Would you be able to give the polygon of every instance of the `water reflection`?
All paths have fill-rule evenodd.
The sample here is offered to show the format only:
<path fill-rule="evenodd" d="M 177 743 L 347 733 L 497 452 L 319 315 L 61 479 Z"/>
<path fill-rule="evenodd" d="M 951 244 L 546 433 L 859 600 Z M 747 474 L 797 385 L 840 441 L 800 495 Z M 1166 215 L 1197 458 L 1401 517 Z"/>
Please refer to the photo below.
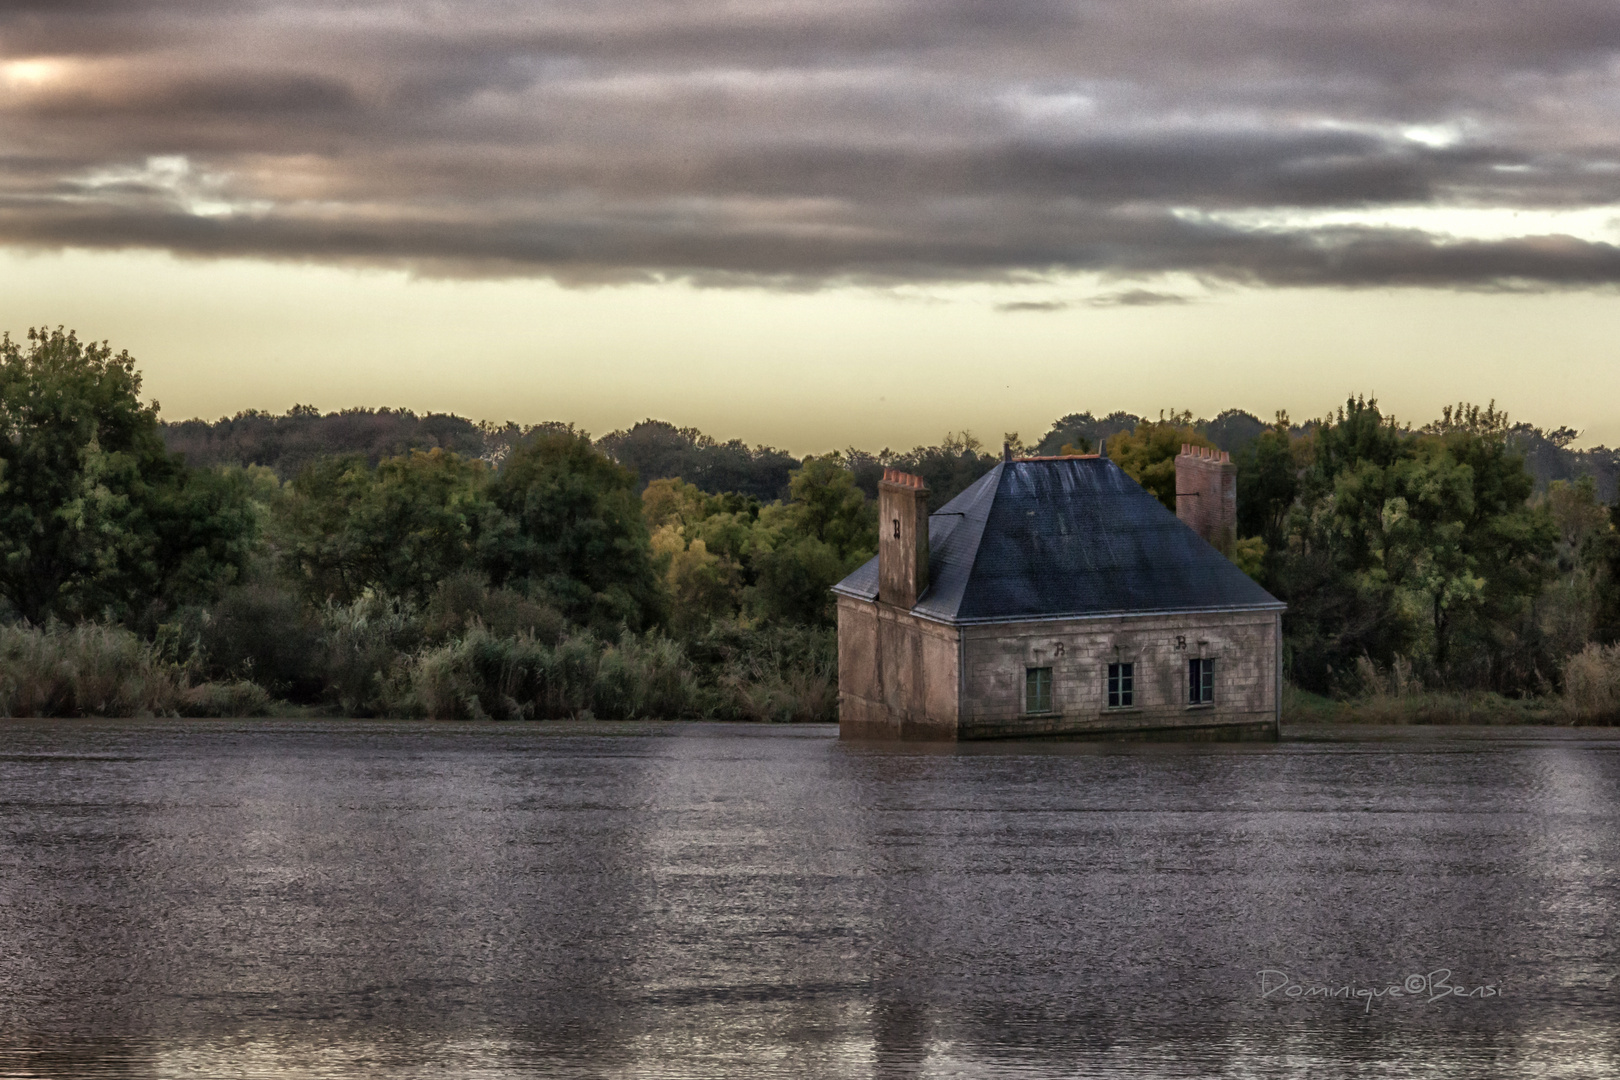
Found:
<path fill-rule="evenodd" d="M 839 745 L 829 730 L 692 725 L 124 724 L 5 722 L 0 741 L 0 1077 L 720 1077 L 1620 1075 L 1614 949 L 1620 859 L 1620 738 L 1573 732 L 1410 732 L 1241 746 L 993 746 L 946 750 Z M 1501 997 L 1440 1000 L 1264 997 L 1257 972 L 1274 968 L 1304 985 L 1378 987 L 1444 967 L 1461 983 L 1500 982 Z"/>

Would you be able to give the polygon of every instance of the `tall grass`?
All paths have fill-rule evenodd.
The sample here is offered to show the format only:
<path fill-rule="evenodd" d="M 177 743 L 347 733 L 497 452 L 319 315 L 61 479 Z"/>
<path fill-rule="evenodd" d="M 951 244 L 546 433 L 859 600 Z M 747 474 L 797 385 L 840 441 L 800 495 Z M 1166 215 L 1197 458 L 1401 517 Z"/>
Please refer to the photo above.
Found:
<path fill-rule="evenodd" d="M 1572 721 L 1590 723 L 1620 723 L 1620 645 L 1603 646 L 1590 643 L 1566 662 L 1563 673 L 1564 693 L 1563 702 L 1565 711 Z"/>
<path fill-rule="evenodd" d="M 445 719 L 548 719 L 589 716 L 605 719 L 678 718 L 702 715 L 702 698 L 690 662 L 678 644 L 666 638 L 623 635 L 618 643 L 605 643 L 586 633 L 548 645 L 529 633 L 499 638 L 477 624 L 461 638 L 441 646 L 426 648 L 402 662 L 386 689 L 384 706 L 389 713 Z"/>
<path fill-rule="evenodd" d="M 368 593 L 347 606 L 331 603 L 322 611 L 321 655 L 318 661 L 327 699 L 348 716 L 366 716 L 389 712 L 388 684 L 406 658 L 420 648 L 424 635 L 421 618 L 415 607 L 404 599 Z"/>
<path fill-rule="evenodd" d="M 1285 722 L 1328 722 L 1403 725 L 1500 725 L 1549 724 L 1570 720 L 1566 700 L 1553 697 L 1512 698 L 1484 690 L 1458 691 L 1426 687 L 1405 657 L 1397 656 L 1387 669 L 1364 656 L 1358 659 L 1352 678 L 1345 681 L 1351 692 L 1345 699 L 1337 700 L 1309 693 L 1289 684 L 1284 685 L 1282 707 Z"/>
<path fill-rule="evenodd" d="M 513 592 L 486 589 L 478 580 L 449 580 L 422 606 L 386 595 L 365 595 L 352 603 L 313 610 L 285 601 L 270 585 L 239 586 L 211 605 L 179 609 L 150 642 L 123 628 L 98 624 L 0 627 L 0 716 L 260 716 L 276 705 L 271 694 L 347 716 L 390 716 L 452 719 L 687 718 L 780 722 L 837 720 L 836 639 L 831 629 L 718 621 L 693 638 L 622 632 L 615 636 L 570 627 L 549 606 Z"/>
<path fill-rule="evenodd" d="M 698 718 L 784 722 L 837 720 L 836 647 L 831 631 L 723 626 L 692 643 L 659 636 L 624 633 L 610 641 L 582 631 L 549 643 L 528 632 L 503 637 L 475 624 L 460 637 L 398 658 L 375 707 L 387 714 L 447 719 Z"/>
<path fill-rule="evenodd" d="M 124 628 L 87 623 L 69 627 L 54 623 L 42 628 L 25 625 L 0 626 L 0 717 L 41 717 L 194 715 L 233 716 L 262 714 L 268 708 L 269 696 L 252 683 L 194 683 L 191 669 L 165 659 L 156 647 Z"/>

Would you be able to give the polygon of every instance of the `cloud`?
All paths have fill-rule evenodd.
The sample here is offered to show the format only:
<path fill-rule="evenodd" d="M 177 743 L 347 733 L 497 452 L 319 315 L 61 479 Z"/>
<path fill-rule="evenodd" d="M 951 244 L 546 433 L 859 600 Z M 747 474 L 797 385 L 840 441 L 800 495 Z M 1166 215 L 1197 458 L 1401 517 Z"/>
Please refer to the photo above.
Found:
<path fill-rule="evenodd" d="M 1098 295 L 1082 300 L 1020 301 L 998 304 L 995 310 L 1005 313 L 1048 313 L 1069 310 L 1082 306 L 1102 308 L 1117 307 L 1141 307 L 1188 304 L 1192 302 L 1191 298 L 1182 295 L 1161 292 L 1140 288 L 1132 288 Z"/>
<path fill-rule="evenodd" d="M 1190 298 L 1181 295 L 1171 294 L 1136 288 L 1098 296 L 1088 301 L 1091 306 L 1100 307 L 1129 307 L 1179 305 L 1191 302 Z"/>
<path fill-rule="evenodd" d="M 995 310 L 1005 313 L 1049 313 L 1070 310 L 1076 305 L 1072 302 L 1066 301 L 1020 301 L 997 304 Z"/>
<path fill-rule="evenodd" d="M 1161 0 L 983 0 L 621 1 L 616 4 L 335 0 L 222 5 L 194 0 L 13 0 L 0 9 L 0 241 L 33 246 L 150 247 L 203 257 L 233 255 L 409 266 L 426 273 L 536 275 L 582 281 L 670 278 L 802 288 L 843 281 L 1025 280 L 1072 270 L 1142 278 L 1171 273 L 1262 285 L 1524 288 L 1608 285 L 1620 279 L 1620 106 L 1620 7 L 1578 0 L 1533 6 L 1496 0 L 1321 5 L 1310 0 L 1236 0 L 1213 6 Z M 1119 306 L 1177 301 L 1169 294 L 1131 287 L 1085 302 Z"/>

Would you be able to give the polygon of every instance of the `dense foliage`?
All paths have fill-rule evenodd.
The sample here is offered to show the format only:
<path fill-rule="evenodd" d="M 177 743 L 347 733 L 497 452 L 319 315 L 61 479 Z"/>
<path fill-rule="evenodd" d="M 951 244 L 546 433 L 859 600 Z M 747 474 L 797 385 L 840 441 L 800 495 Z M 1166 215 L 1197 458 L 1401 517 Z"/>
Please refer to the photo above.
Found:
<path fill-rule="evenodd" d="M 633 471 L 642 487 L 659 478 L 680 477 L 709 494 L 734 492 L 766 502 L 785 497 L 792 472 L 800 462 L 782 450 L 766 446 L 749 447 L 740 440 L 720 442 L 692 428 L 677 428 L 668 422 L 647 419 L 626 430 L 617 431 L 603 437 L 597 445 L 613 459 Z"/>
<path fill-rule="evenodd" d="M 0 595 L 17 614 L 33 622 L 107 615 L 117 619 L 137 618 L 151 606 L 209 597 L 239 576 L 254 542 L 258 525 L 242 474 L 192 470 L 166 449 L 158 429 L 156 405 L 142 404 L 133 358 L 59 330 L 29 332 L 27 346 L 0 336 Z"/>
<path fill-rule="evenodd" d="M 1269 543 L 1264 580 L 1291 608 L 1285 620 L 1293 676 L 1301 685 L 1320 690 L 1345 689 L 1358 657 L 1380 664 L 1411 663 L 1418 679 L 1435 685 L 1483 687 L 1516 694 L 1549 688 L 1562 661 L 1537 617 L 1536 603 L 1555 576 L 1557 531 L 1546 500 L 1532 502 L 1533 481 L 1511 439 L 1505 416 L 1491 408 L 1459 406 L 1425 429 L 1413 431 L 1382 415 L 1375 402 L 1356 399 L 1288 445 L 1281 423 L 1239 459 L 1252 475 L 1246 487 L 1255 504 L 1245 518 Z M 1295 485 L 1285 482 L 1288 460 L 1295 466 Z"/>
<path fill-rule="evenodd" d="M 875 553 L 875 487 L 886 466 L 922 475 L 936 509 L 992 469 L 1004 453 L 964 432 L 903 452 L 850 450 L 802 459 L 650 420 L 595 441 L 568 425 L 473 424 L 455 417 L 357 409 L 323 416 L 312 409 L 161 426 L 129 356 L 56 330 L 0 344 L 0 614 L 6 617 L 0 711 L 262 711 L 274 699 L 351 713 L 448 717 L 671 716 L 827 720 L 837 715 L 832 585 Z M 1565 695 L 1575 713 L 1594 718 L 1620 709 L 1620 534 L 1610 450 L 1571 450 L 1574 432 L 1515 425 L 1493 406 L 1456 405 L 1422 428 L 1399 424 L 1373 401 L 1353 398 L 1333 414 L 1300 424 L 1231 410 L 1205 421 L 1184 412 L 1063 416 L 1033 445 L 1010 432 L 999 441 L 1016 455 L 1102 451 L 1173 509 L 1175 456 L 1185 443 L 1231 450 L 1237 468 L 1240 538 L 1229 556 L 1287 604 L 1286 668 L 1296 686 L 1341 697 L 1409 694 Z"/>
<path fill-rule="evenodd" d="M 384 459 L 417 450 L 440 449 L 466 457 L 482 457 L 491 438 L 502 432 L 449 414 L 419 416 L 410 410 L 353 408 L 322 415 L 314 406 L 296 405 L 282 416 L 251 409 L 211 423 L 195 419 L 161 425 L 168 448 L 183 455 L 192 466 L 265 466 L 286 480 L 321 458 L 336 456 L 357 456 L 374 466 Z"/>
<path fill-rule="evenodd" d="M 479 539 L 480 565 L 495 586 L 512 586 L 545 598 L 574 620 L 600 626 L 624 625 L 636 630 L 659 623 L 664 603 L 652 565 L 648 531 L 635 490 L 635 475 L 598 451 L 584 435 L 553 431 L 525 444 L 509 457 L 489 485 L 489 500 L 496 512 Z"/>

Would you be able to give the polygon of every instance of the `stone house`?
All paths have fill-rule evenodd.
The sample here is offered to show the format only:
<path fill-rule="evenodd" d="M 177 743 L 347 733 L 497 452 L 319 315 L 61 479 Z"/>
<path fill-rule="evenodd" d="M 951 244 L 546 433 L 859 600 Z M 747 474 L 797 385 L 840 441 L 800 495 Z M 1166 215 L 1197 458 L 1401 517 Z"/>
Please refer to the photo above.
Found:
<path fill-rule="evenodd" d="M 1104 455 L 1010 458 L 932 514 L 922 479 L 890 469 L 879 486 L 880 553 L 833 588 L 837 596 L 841 737 L 948 740 L 1031 736 L 1275 738 L 1280 706 L 1282 605 L 1223 555 L 1235 540 L 1235 468 L 1226 454 L 1186 446 L 1176 460 L 1178 514 L 1173 514 Z"/>

